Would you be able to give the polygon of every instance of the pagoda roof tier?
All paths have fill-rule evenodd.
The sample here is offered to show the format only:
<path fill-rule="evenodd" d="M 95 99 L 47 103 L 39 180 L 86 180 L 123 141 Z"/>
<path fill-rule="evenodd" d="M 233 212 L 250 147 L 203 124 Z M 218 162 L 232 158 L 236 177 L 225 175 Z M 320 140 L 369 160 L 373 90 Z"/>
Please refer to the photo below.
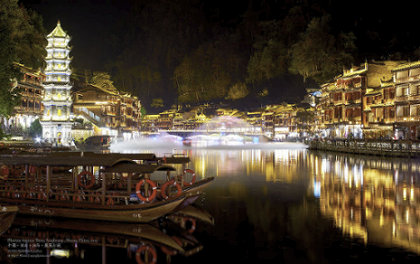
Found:
<path fill-rule="evenodd" d="M 45 105 L 43 106 L 54 106 L 52 105 L 59 106 L 70 106 L 72 105 L 72 101 L 59 101 L 50 100 L 46 101 L 43 101 L 41 102 Z"/>
<path fill-rule="evenodd" d="M 65 50 L 69 50 L 69 51 L 73 48 L 67 45 L 63 46 L 57 45 L 52 45 L 48 44 L 46 48 L 47 52 L 49 50 L 60 49 Z"/>
<path fill-rule="evenodd" d="M 64 58 L 51 58 L 46 61 L 48 62 L 56 62 L 54 61 L 60 62 L 64 62 L 68 59 Z M 70 60 L 72 59 L 71 57 Z"/>
<path fill-rule="evenodd" d="M 53 81 L 47 81 L 43 83 L 43 87 L 46 89 L 55 88 L 62 88 L 71 89 L 70 82 L 66 81 L 67 82 L 61 81 L 63 82 Z M 70 86 L 65 86 L 65 85 L 69 85 Z"/>
<path fill-rule="evenodd" d="M 49 34 L 48 33 L 47 38 L 55 37 L 62 38 L 69 38 L 70 40 L 70 36 L 62 29 L 60 21 L 58 21 L 56 26 L 53 31 Z"/>
<path fill-rule="evenodd" d="M 72 86 L 70 85 L 61 85 L 47 84 L 49 85 L 45 85 L 43 86 L 45 90 L 55 89 L 70 90 L 71 90 Z"/>
<path fill-rule="evenodd" d="M 60 57 L 52 56 L 49 55 L 49 53 L 45 59 L 47 61 L 51 59 L 56 59 L 67 60 L 71 61 L 72 59 L 72 57 L 64 56 Z"/>
<path fill-rule="evenodd" d="M 64 84 L 54 84 L 54 82 L 44 82 L 43 88 L 44 87 L 45 89 L 54 88 L 69 88 L 73 87 L 68 83 Z"/>
<path fill-rule="evenodd" d="M 72 73 L 70 69 L 56 70 L 52 69 L 52 70 L 45 71 L 45 75 L 70 75 Z"/>

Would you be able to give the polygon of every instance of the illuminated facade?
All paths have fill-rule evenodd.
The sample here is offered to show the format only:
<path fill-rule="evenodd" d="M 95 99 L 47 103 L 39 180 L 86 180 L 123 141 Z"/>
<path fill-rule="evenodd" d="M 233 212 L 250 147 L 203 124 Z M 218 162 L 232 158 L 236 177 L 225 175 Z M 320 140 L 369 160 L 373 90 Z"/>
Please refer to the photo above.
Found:
<path fill-rule="evenodd" d="M 394 61 L 386 61 L 376 62 L 374 61 L 346 70 L 332 81 L 321 86 L 321 95 L 319 103 L 316 107 L 316 123 L 318 130 L 323 132 L 324 136 L 330 136 L 338 138 L 361 138 L 370 134 L 377 136 L 392 136 L 393 132 L 393 124 L 395 116 L 394 97 L 394 84 L 392 80 L 393 73 L 391 72 L 402 62 Z"/>
<path fill-rule="evenodd" d="M 329 125 L 333 124 L 334 107 L 333 99 L 333 95 L 329 92 L 335 89 L 335 83 L 325 83 L 325 84 L 321 85 L 321 93 L 320 98 L 318 103 L 315 107 L 315 130 L 324 132 L 324 136 L 326 136 L 326 130 Z"/>
<path fill-rule="evenodd" d="M 420 62 L 418 62 L 403 64 L 393 70 L 393 74 L 395 86 L 395 104 L 397 133 L 398 137 L 402 137 L 412 139 L 420 139 Z"/>
<path fill-rule="evenodd" d="M 93 85 L 88 85 L 74 92 L 73 97 L 73 110 L 75 117 L 79 117 L 88 121 L 94 125 L 95 134 L 100 135 L 122 136 L 128 139 L 134 137 L 138 136 L 140 128 L 141 108 L 141 104 L 137 97 L 119 92 L 113 85 L 109 84 L 101 87 Z"/>
<path fill-rule="evenodd" d="M 381 80 L 380 87 L 368 88 L 365 95 L 363 99 L 364 109 L 365 129 L 364 133 L 366 138 L 393 138 L 393 131 L 395 120 L 395 107 L 394 103 L 395 95 L 395 87 L 391 78 L 389 81 Z"/>
<path fill-rule="evenodd" d="M 70 77 L 71 71 L 69 67 L 71 59 L 69 56 L 70 50 L 68 44 L 70 40 L 70 36 L 63 31 L 59 21 L 54 30 L 47 36 L 48 44 L 46 48 L 47 52 L 45 73 L 46 77 L 44 85 L 45 93 L 42 103 L 44 106 L 44 111 L 41 122 L 43 130 L 43 138 L 50 142 L 65 145 L 69 145 L 72 139 L 71 130 L 72 126 L 71 113 L 71 104 L 72 106 Z"/>
<path fill-rule="evenodd" d="M 17 65 L 24 76 L 18 81 L 14 81 L 12 90 L 17 89 L 20 96 L 20 103 L 15 107 L 12 115 L 10 118 L 3 120 L 2 127 L 4 132 L 17 136 L 25 136 L 25 131 L 27 131 L 31 124 L 42 115 L 42 102 L 43 90 L 42 83 L 45 79 L 45 75 L 38 71 L 33 70 L 23 65 Z"/>

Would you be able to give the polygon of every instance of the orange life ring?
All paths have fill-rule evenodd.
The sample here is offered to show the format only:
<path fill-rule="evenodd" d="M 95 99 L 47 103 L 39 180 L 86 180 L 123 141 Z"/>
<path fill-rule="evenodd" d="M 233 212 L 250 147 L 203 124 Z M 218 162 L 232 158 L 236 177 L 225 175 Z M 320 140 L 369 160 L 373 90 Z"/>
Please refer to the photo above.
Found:
<path fill-rule="evenodd" d="M 82 171 L 82 172 L 78 174 L 78 182 L 79 186 L 83 187 L 84 188 L 88 189 L 92 188 L 95 182 L 95 180 L 94 176 L 91 172 L 87 171 Z M 87 184 L 82 182 L 82 177 L 86 175 L 88 175 L 90 182 Z"/>
<path fill-rule="evenodd" d="M 193 218 L 189 217 L 185 217 L 183 218 L 182 219 L 182 227 L 188 231 L 188 233 L 192 234 L 195 231 L 196 227 L 196 220 Z M 187 226 L 187 222 L 191 222 L 191 227 L 189 227 Z"/>
<path fill-rule="evenodd" d="M 149 257 L 147 263 L 156 263 L 157 261 L 157 257 L 156 250 L 151 246 L 147 245 L 143 245 L 139 247 L 136 252 L 136 261 L 138 264 L 142 264 L 145 263 L 142 258 L 142 255 L 149 254 Z M 150 260 L 150 255 L 153 258 L 151 259 Z"/>
<path fill-rule="evenodd" d="M 183 174 L 184 180 L 187 173 L 188 173 L 192 174 L 192 178 L 190 182 L 183 181 L 185 182 L 183 184 L 186 186 L 190 186 L 194 184 L 196 180 L 196 176 L 195 172 L 191 169 L 185 169 Z"/>
<path fill-rule="evenodd" d="M 3 164 L 3 165 L 0 166 L 0 179 L 7 180 L 8 177 L 10 173 L 9 167 L 8 166 Z"/>
<path fill-rule="evenodd" d="M 173 179 L 171 180 L 166 182 L 162 185 L 161 190 L 161 195 L 163 199 L 168 199 L 169 197 L 170 196 L 166 193 L 166 189 L 171 185 L 173 185 L 177 188 L 177 192 L 176 197 L 180 196 L 182 192 L 182 189 L 180 185 Z"/>
<path fill-rule="evenodd" d="M 157 192 L 157 190 L 156 183 L 149 179 L 143 179 L 139 181 L 136 186 L 136 193 L 138 197 L 141 201 L 148 202 L 152 201 L 156 196 Z M 152 193 L 151 195 L 147 197 L 142 195 L 141 192 L 141 187 L 146 181 L 152 188 Z"/>

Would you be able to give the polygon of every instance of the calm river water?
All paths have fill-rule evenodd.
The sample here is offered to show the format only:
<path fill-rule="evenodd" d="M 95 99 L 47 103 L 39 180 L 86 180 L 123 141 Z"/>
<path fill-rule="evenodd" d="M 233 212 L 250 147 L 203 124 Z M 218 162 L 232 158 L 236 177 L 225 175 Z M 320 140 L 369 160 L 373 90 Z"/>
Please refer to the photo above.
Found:
<path fill-rule="evenodd" d="M 146 247 L 143 241 L 136 242 L 120 236 L 110 237 L 97 232 L 84 236 L 76 231 L 61 229 L 61 234 L 55 229 L 45 229 L 41 236 L 62 238 L 52 248 L 59 246 L 71 256 L 46 258 L 42 256 L 45 250 L 39 250 L 40 256 L 10 258 L 12 263 L 126 263 L 236 263 L 354 263 L 359 261 L 410 263 L 419 263 L 420 257 L 420 159 L 391 159 L 366 156 L 355 156 L 309 151 L 296 144 L 276 144 L 275 148 L 261 147 L 243 149 L 239 147 L 217 148 L 141 149 L 161 155 L 168 153 L 185 153 L 191 158 L 190 168 L 196 172 L 198 179 L 212 176 L 216 178 L 196 202 L 194 208 L 199 214 L 199 218 L 185 218 L 181 225 L 165 219 L 158 224 L 160 230 L 171 237 L 180 236 L 187 250 L 185 255 L 176 253 L 157 245 L 151 246 L 156 254 L 141 255 L 136 253 L 142 245 Z M 38 227 L 32 223 L 31 228 L 21 224 L 15 225 L 2 236 L 3 246 L 13 251 L 13 237 L 39 236 Z M 80 242 L 63 243 L 68 237 Z M 25 222 L 20 216 L 14 221 Z M 52 221 L 46 219 L 30 221 Z"/>

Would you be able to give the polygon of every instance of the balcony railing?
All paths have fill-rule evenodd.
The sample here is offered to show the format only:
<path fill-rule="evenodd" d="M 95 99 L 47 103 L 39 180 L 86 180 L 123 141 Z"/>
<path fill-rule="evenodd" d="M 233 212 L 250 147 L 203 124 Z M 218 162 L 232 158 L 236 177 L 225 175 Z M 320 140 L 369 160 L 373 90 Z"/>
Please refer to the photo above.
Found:
<path fill-rule="evenodd" d="M 394 101 L 397 102 L 407 102 L 408 100 L 408 96 L 398 96 L 396 97 L 395 97 Z"/>
<path fill-rule="evenodd" d="M 408 100 L 411 101 L 419 101 L 420 99 L 420 95 L 410 95 L 409 97 L 408 95 Z"/>
<path fill-rule="evenodd" d="M 405 122 L 420 121 L 420 116 L 397 116 L 396 119 L 397 122 Z"/>
<path fill-rule="evenodd" d="M 333 105 L 338 105 L 345 104 L 345 103 L 344 99 L 340 99 L 342 100 L 335 100 L 333 101 Z"/>

